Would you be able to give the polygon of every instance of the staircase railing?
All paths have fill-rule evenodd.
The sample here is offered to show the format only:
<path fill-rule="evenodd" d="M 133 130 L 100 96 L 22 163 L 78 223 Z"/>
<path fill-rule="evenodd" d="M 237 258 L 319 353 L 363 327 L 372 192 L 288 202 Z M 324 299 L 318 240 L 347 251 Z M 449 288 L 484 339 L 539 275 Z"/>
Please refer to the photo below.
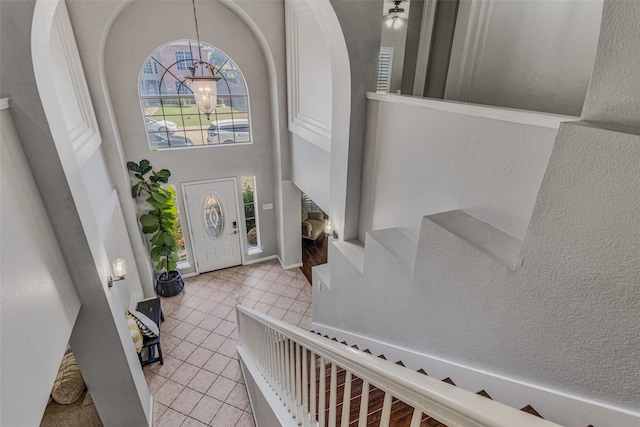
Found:
<path fill-rule="evenodd" d="M 448 426 L 536 427 L 551 426 L 555 424 L 398 365 L 298 328 L 246 307 L 238 305 L 237 310 L 239 333 L 239 345 L 290 414 L 302 426 L 350 426 L 351 389 L 355 376 L 362 381 L 362 391 L 359 408 L 358 427 L 367 426 L 368 397 L 370 388 L 375 387 L 384 392 L 380 426 L 389 426 L 392 406 L 396 398 L 414 408 L 410 426 L 419 427 L 425 414 Z M 346 370 L 343 386 L 338 394 L 337 373 L 340 368 Z M 342 402 L 336 401 L 342 393 Z M 340 403 L 342 408 L 338 415 Z"/>

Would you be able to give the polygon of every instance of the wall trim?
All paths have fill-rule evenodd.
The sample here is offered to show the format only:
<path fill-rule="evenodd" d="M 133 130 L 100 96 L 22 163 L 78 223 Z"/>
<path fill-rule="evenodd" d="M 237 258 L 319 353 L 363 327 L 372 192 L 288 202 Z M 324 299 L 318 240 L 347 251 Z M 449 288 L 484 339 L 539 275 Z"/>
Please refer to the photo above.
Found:
<path fill-rule="evenodd" d="M 464 44 L 462 49 L 459 68 L 456 74 L 451 76 L 451 82 L 447 81 L 447 85 L 452 84 L 451 90 L 455 93 L 455 98 L 462 101 L 470 102 L 474 99 L 478 81 L 478 70 L 480 66 L 486 43 L 486 38 L 493 6 L 493 0 L 478 2 L 470 2 L 470 6 L 468 18 L 466 25 L 457 24 L 457 28 L 466 28 L 464 36 Z"/>
<path fill-rule="evenodd" d="M 83 120 L 72 128 L 66 127 L 79 163 L 80 167 L 91 157 L 101 144 L 102 140 L 85 76 L 68 13 L 66 9 L 66 4 L 61 2 L 54 16 L 54 31 L 58 30 L 62 46 L 65 61 L 68 67 L 70 81 L 74 90 L 75 100 Z M 65 105 L 59 106 L 64 109 Z"/>
<path fill-rule="evenodd" d="M 370 349 L 374 355 L 384 354 L 387 359 L 393 362 L 401 359 L 406 367 L 415 370 L 423 368 L 431 377 L 442 379 L 449 377 L 460 387 L 474 393 L 483 389 L 495 400 L 513 407 L 520 408 L 530 404 L 547 420 L 569 427 L 583 427 L 588 424 L 597 425 L 607 425 L 619 427 L 631 427 L 640 425 L 640 413 L 628 410 L 545 387 L 474 368 L 434 356 L 421 353 L 336 328 L 313 322 L 312 331 L 346 342 L 350 345 L 356 345 L 361 349 Z"/>
<path fill-rule="evenodd" d="M 154 404 L 154 399 L 152 395 L 150 398 L 149 406 L 148 419 L 148 423 L 149 427 L 152 427 L 153 425 L 153 418 L 154 410 L 153 412 Z"/>
<path fill-rule="evenodd" d="M 514 109 L 510 108 L 441 100 L 404 95 L 367 92 L 367 99 L 383 102 L 393 103 L 425 108 L 447 112 L 502 121 L 534 126 L 554 129 L 558 130 L 562 122 L 579 121 L 580 117 L 569 116 L 540 112 Z"/>
<path fill-rule="evenodd" d="M 303 263 L 296 263 L 289 265 L 285 265 L 278 255 L 277 258 L 282 267 L 286 270 L 287 269 L 289 269 L 301 267 L 303 266 Z"/>
<path fill-rule="evenodd" d="M 414 76 L 413 96 L 423 96 L 426 82 L 426 77 L 430 54 L 433 35 L 433 30 L 436 14 L 437 0 L 425 0 L 422 18 L 421 27 L 416 64 L 416 68 Z"/>
<path fill-rule="evenodd" d="M 299 53 L 298 38 L 299 28 L 299 17 L 313 15 L 312 11 L 306 4 L 302 4 L 295 6 L 287 2 L 285 6 L 285 20 L 287 39 L 287 68 L 289 76 L 288 81 L 288 100 L 289 130 L 299 136 L 318 146 L 329 153 L 331 149 L 331 124 L 305 114 L 300 111 Z"/>
<path fill-rule="evenodd" d="M 278 256 L 276 255 L 270 255 L 272 256 L 268 256 L 260 258 L 250 260 L 246 260 L 243 264 L 244 265 L 249 265 L 258 263 L 274 259 L 278 259 Z"/>
<path fill-rule="evenodd" d="M 9 98 L 0 98 L 0 110 L 8 109 L 9 107 Z"/>

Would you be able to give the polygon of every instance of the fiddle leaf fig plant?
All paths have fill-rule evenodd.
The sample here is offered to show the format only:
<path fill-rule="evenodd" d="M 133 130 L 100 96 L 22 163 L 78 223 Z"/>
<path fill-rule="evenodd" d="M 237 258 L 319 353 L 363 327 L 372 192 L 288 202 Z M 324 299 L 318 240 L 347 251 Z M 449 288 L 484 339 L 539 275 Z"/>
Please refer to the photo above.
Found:
<path fill-rule="evenodd" d="M 140 163 L 128 162 L 127 167 L 133 174 L 137 181 L 131 188 L 133 198 L 136 199 L 141 196 L 147 196 L 146 201 L 150 206 L 150 210 L 139 217 L 143 233 L 152 235 L 150 240 L 151 246 L 150 257 L 156 264 L 155 269 L 162 272 L 160 276 L 167 280 L 170 276 L 170 272 L 176 269 L 179 258 L 179 252 L 180 248 L 175 237 L 177 221 L 177 208 L 175 204 L 175 188 L 162 186 L 167 183 L 171 174 L 169 170 L 165 169 L 155 172 L 147 159 L 142 159 Z"/>

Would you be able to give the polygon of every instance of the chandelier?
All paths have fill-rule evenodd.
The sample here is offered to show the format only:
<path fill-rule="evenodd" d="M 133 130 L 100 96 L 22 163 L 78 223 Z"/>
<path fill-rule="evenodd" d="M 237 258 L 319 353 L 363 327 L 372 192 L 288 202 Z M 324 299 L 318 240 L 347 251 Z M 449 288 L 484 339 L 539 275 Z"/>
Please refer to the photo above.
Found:
<path fill-rule="evenodd" d="M 220 77 L 214 77 L 214 67 L 210 64 L 202 60 L 201 46 L 196 11 L 195 0 L 192 0 L 194 18 L 198 47 L 198 61 L 196 61 L 188 68 L 191 72 L 191 76 L 185 77 L 185 83 L 193 93 L 196 104 L 200 111 L 206 115 L 208 121 L 210 114 L 214 112 L 217 102 L 217 83 Z"/>

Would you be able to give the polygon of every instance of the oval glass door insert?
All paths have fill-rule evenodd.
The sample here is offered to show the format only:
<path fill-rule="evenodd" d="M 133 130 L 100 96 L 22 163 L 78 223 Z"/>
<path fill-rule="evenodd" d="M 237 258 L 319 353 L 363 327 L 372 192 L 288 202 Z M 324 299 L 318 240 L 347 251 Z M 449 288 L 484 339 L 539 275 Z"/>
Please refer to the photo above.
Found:
<path fill-rule="evenodd" d="M 204 225 L 207 232 L 211 239 L 216 240 L 220 238 L 224 229 L 224 218 L 222 206 L 217 198 L 213 195 L 209 195 L 205 201 L 204 206 Z"/>

